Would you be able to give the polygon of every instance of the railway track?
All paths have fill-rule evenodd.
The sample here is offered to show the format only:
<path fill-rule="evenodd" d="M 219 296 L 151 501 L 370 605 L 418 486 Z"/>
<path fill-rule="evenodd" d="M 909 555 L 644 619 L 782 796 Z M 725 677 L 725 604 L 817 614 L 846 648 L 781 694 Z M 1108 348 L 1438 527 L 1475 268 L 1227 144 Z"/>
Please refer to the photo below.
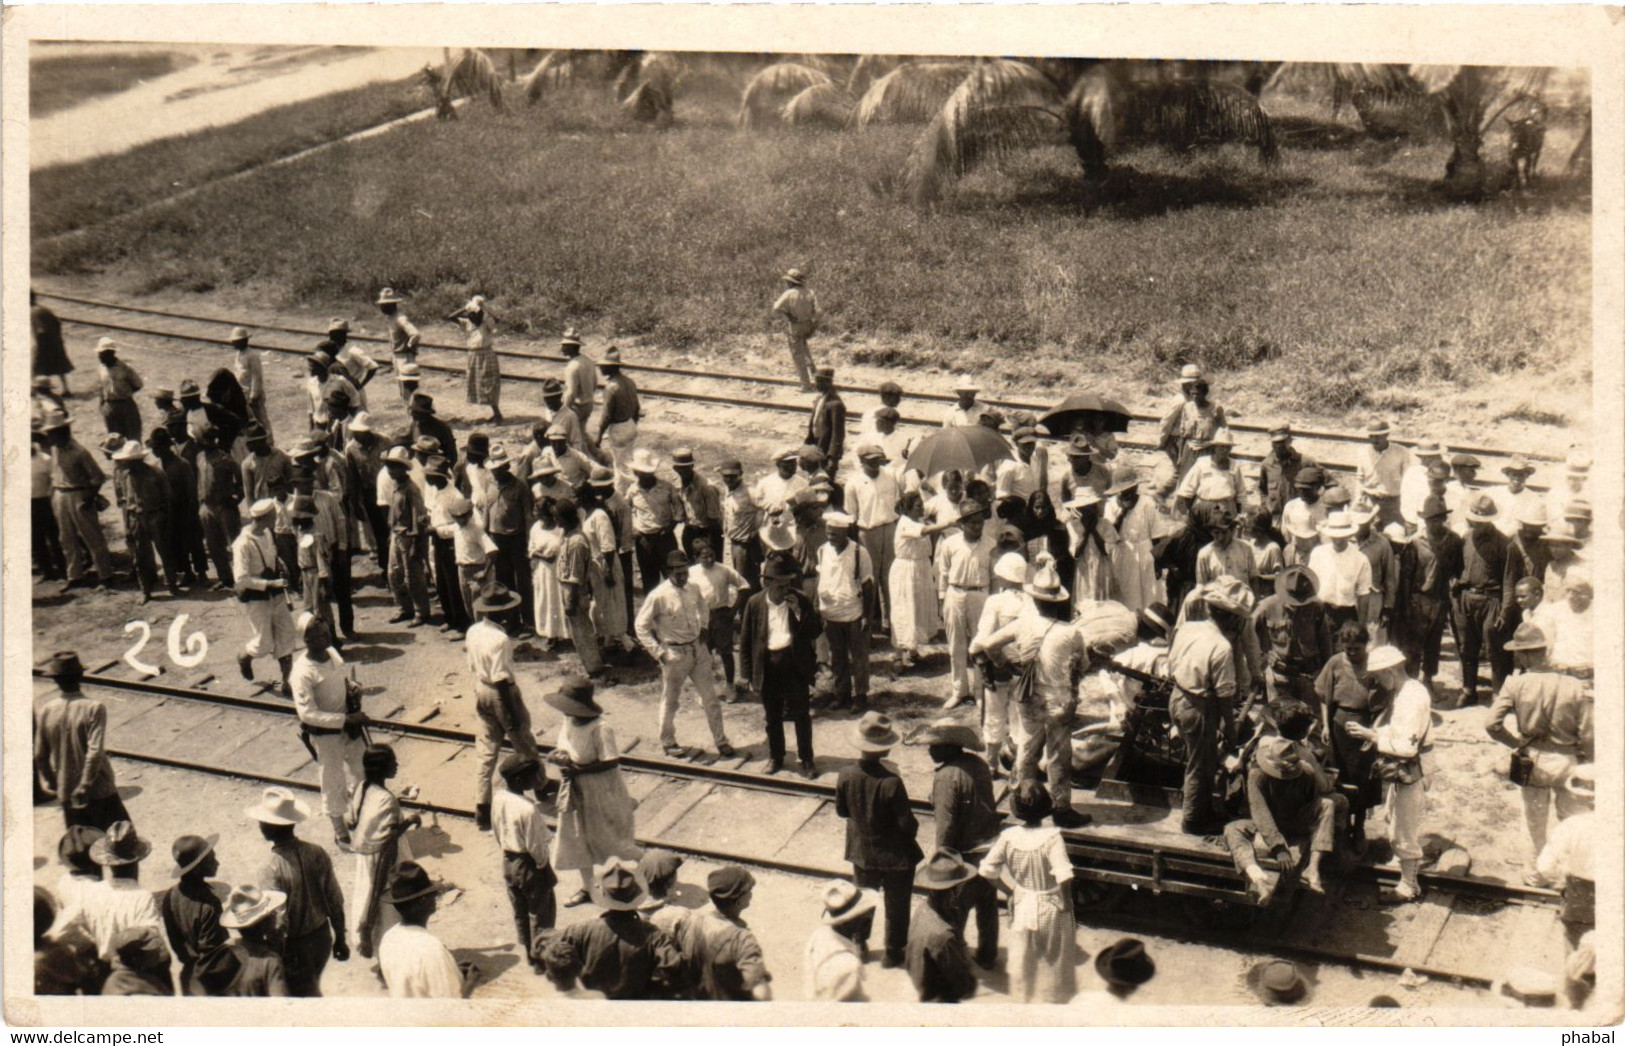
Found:
<path fill-rule="evenodd" d="M 248 326 L 256 332 L 316 339 L 325 338 L 325 331 L 282 325 L 257 324 L 41 291 L 38 297 L 99 311 L 105 315 L 58 315 L 64 323 L 134 335 L 224 346 L 230 345 L 228 336 L 146 326 L 107 315 L 120 313 L 206 327 Z M 625 364 L 623 370 L 677 379 L 721 382 L 800 392 L 797 380 L 778 377 L 646 364 Z M 668 388 L 639 388 L 641 396 L 685 402 L 804 414 L 806 404 L 761 397 L 735 397 Z M 1364 435 L 1318 429 L 1295 429 L 1295 437 L 1301 444 L 1323 444 L 1346 449 L 1366 442 Z M 566 358 L 558 354 L 497 349 L 498 357 L 529 365 L 563 363 Z M 985 403 L 1005 409 L 1045 413 L 1054 403 L 983 397 Z M 1498 461 L 1512 458 L 1516 453 L 1506 449 L 1451 443 L 1451 449 Z M 1311 455 L 1322 466 L 1344 473 L 1356 471 L 1356 463 L 1317 452 Z M 303 357 L 310 347 L 255 341 L 260 350 Z M 1268 426 L 1235 420 L 1229 426 L 1234 432 L 1267 438 Z M 448 343 L 423 341 L 421 350 L 465 355 L 466 347 Z M 907 400 L 950 405 L 955 397 L 935 393 L 911 392 Z M 536 384 L 552 374 L 518 371 L 503 374 L 505 380 Z M 1159 414 L 1131 411 L 1131 420 L 1142 429 L 1153 428 L 1161 421 Z M 1120 447 L 1141 451 L 1156 450 L 1156 439 L 1120 439 Z M 419 360 L 425 371 L 461 375 L 462 367 Z M 940 423 L 938 419 L 904 415 L 901 424 L 934 428 Z M 1244 462 L 1262 462 L 1263 453 L 1238 448 L 1232 456 Z M 1521 456 L 1550 465 L 1561 462 L 1561 456 L 1526 452 Z M 386 338 L 351 333 L 351 341 L 377 345 L 387 344 Z M 841 384 L 840 391 L 877 397 L 874 389 Z M 1489 486 L 1500 483 L 1489 466 L 1479 481 Z M 1544 490 L 1548 484 L 1531 483 L 1531 489 Z"/>
<path fill-rule="evenodd" d="M 1227 856 L 1179 842 L 1127 838 L 1086 828 L 1064 833 L 1093 921 L 1142 932 L 1393 973 L 1405 970 L 1469 985 L 1488 985 L 1496 975 L 1484 962 L 1505 952 L 1462 942 L 1487 933 L 1555 937 L 1555 893 L 1463 876 L 1423 875 L 1431 903 L 1411 906 L 1413 931 L 1386 945 L 1391 914 L 1375 901 L 1379 889 L 1398 880 L 1395 869 L 1363 866 L 1349 872 L 1342 897 L 1303 894 L 1238 920 L 1245 891 Z M 630 791 L 638 802 L 639 841 L 701 858 L 820 878 L 844 876 L 849 869 L 839 858 L 845 825 L 834 815 L 832 784 L 760 774 L 736 765 L 709 764 L 638 755 L 636 739 L 621 756 Z M 117 697 L 108 711 L 114 758 L 204 774 L 319 791 L 312 761 L 297 739 L 290 701 L 230 694 L 102 674 L 88 675 L 85 685 Z M 463 729 L 386 717 L 371 722 L 373 737 L 396 745 L 404 781 L 418 787 L 405 805 L 446 816 L 472 819 L 473 735 Z M 930 820 L 929 803 L 915 801 L 923 822 Z"/>

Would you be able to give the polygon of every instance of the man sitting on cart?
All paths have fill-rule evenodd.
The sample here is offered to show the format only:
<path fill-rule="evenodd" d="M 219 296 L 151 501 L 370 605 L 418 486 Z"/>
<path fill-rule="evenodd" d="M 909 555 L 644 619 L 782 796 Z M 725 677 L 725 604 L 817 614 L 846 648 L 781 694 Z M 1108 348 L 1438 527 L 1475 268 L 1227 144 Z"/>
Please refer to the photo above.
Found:
<path fill-rule="evenodd" d="M 1224 829 L 1224 841 L 1239 871 L 1248 878 L 1249 888 L 1263 905 L 1269 902 L 1278 881 L 1260 866 L 1259 855 L 1267 856 L 1284 872 L 1298 869 L 1307 841 L 1308 861 L 1303 873 L 1303 885 L 1316 893 L 1323 890 L 1321 867 L 1325 855 L 1332 852 L 1348 816 L 1348 799 L 1335 791 L 1332 779 L 1304 742 L 1277 735 L 1266 735 L 1259 741 L 1247 770 L 1246 789 L 1250 816 L 1230 822 Z"/>

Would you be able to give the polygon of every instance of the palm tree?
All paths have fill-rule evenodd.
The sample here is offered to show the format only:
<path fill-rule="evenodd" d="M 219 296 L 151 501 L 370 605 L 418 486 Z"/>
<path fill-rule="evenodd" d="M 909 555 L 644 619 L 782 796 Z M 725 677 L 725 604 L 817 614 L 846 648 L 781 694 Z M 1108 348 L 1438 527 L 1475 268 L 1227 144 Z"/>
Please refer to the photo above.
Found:
<path fill-rule="evenodd" d="M 1184 69 L 1170 63 L 1060 60 L 1034 61 L 980 60 L 942 105 L 907 159 L 903 174 L 904 191 L 916 203 L 933 203 L 949 182 L 985 161 L 1039 145 L 1071 143 L 1089 179 L 1103 178 L 1110 156 L 1131 140 L 1145 140 L 1181 149 L 1212 141 L 1243 141 L 1256 146 L 1261 162 L 1273 163 L 1277 152 L 1272 127 L 1249 86 L 1264 86 L 1252 64 L 1228 63 L 1223 80 L 1212 68 Z"/>
<path fill-rule="evenodd" d="M 504 110 L 503 78 L 491 56 L 482 49 L 467 48 L 460 51 L 455 61 L 451 60 L 448 52 L 441 71 L 437 73 L 427 64 L 419 74 L 424 86 L 435 100 L 438 119 L 456 119 L 456 112 L 453 103 L 458 98 L 484 96 L 496 110 Z"/>
<path fill-rule="evenodd" d="M 737 121 L 742 129 L 753 130 L 769 126 L 781 119 L 785 104 L 809 88 L 832 83 L 830 76 L 824 71 L 803 63 L 783 61 L 766 66 L 754 75 L 745 87 Z"/>
<path fill-rule="evenodd" d="M 857 128 L 862 129 L 874 123 L 928 122 L 941 107 L 948 97 L 963 81 L 974 65 L 970 62 L 915 61 L 900 65 L 872 81 L 857 103 Z"/>
<path fill-rule="evenodd" d="M 834 129 L 843 128 L 851 124 L 856 113 L 856 102 L 846 88 L 834 82 L 828 82 L 807 87 L 783 106 L 779 116 L 782 122 L 790 126 L 819 127 Z"/>

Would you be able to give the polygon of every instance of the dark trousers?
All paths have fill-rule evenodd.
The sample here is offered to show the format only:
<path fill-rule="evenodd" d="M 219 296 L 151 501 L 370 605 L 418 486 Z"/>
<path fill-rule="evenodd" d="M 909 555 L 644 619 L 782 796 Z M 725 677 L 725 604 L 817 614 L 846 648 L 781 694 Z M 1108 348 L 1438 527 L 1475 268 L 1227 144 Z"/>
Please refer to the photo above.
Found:
<path fill-rule="evenodd" d="M 635 619 L 635 612 L 633 600 L 633 583 L 634 553 L 630 551 L 622 551 L 617 553 L 620 561 L 622 582 L 624 589 L 625 605 L 627 609 L 626 618 L 627 627 L 625 635 L 629 637 L 633 635 L 633 623 Z"/>
<path fill-rule="evenodd" d="M 528 557 L 527 534 L 488 534 L 498 548 L 492 555 L 491 560 L 496 579 L 510 590 L 522 597 L 520 607 L 524 614 L 523 620 L 532 616 L 534 606 L 533 589 Z"/>
<path fill-rule="evenodd" d="M 372 499 L 367 499 L 365 521 L 372 533 L 375 554 L 381 576 L 387 577 L 389 560 L 389 548 L 391 537 L 387 508 L 373 503 Z"/>
<path fill-rule="evenodd" d="M 456 631 L 466 631 L 471 623 L 469 611 L 465 606 L 455 556 L 454 541 L 433 533 L 431 537 L 436 585 L 446 624 Z"/>
<path fill-rule="evenodd" d="M 753 534 L 747 540 L 730 543 L 731 566 L 745 578 L 753 590 L 759 590 L 759 580 L 763 557 L 763 548 L 759 538 Z M 740 601 L 740 609 L 742 613 L 744 601 Z"/>
<path fill-rule="evenodd" d="M 335 548 L 333 552 L 329 580 L 332 601 L 337 606 L 338 625 L 346 637 L 352 637 L 355 632 L 353 603 L 352 598 L 353 588 L 352 567 L 349 548 Z"/>
<path fill-rule="evenodd" d="M 798 756 L 804 763 L 814 760 L 813 733 L 809 704 L 810 681 L 800 677 L 793 665 L 791 650 L 768 652 L 763 672 L 762 698 L 770 757 L 781 762 L 785 756 L 784 721 L 789 718 L 794 727 Z"/>
<path fill-rule="evenodd" d="M 126 513 L 126 543 L 133 558 L 140 589 L 149 596 L 159 580 L 158 563 L 162 563 L 164 583 L 172 589 L 178 585 L 174 544 L 171 539 L 168 512 L 142 514 Z"/>
<path fill-rule="evenodd" d="M 1419 673 L 1431 678 L 1438 673 L 1443 633 L 1450 616 L 1450 604 L 1447 599 L 1412 593 L 1406 606 L 1402 608 L 1402 626 L 1398 638 L 1400 648 L 1406 658 L 1408 672 L 1413 675 Z"/>
<path fill-rule="evenodd" d="M 178 572 L 183 576 L 190 575 L 200 579 L 207 577 L 208 561 L 200 518 L 200 506 L 195 502 L 188 505 L 172 505 L 173 528 L 172 533 L 176 546 L 175 560 Z"/>
<path fill-rule="evenodd" d="M 93 827 L 105 832 L 111 825 L 120 821 L 131 821 L 130 816 L 119 795 L 115 792 L 104 798 L 92 800 L 83 807 L 75 807 L 65 796 L 63 800 L 64 822 L 67 828 L 82 825 Z"/>
<path fill-rule="evenodd" d="M 298 562 L 298 534 L 293 532 L 287 533 L 273 532 L 273 538 L 283 576 L 288 582 L 290 589 L 297 591 L 302 590 L 301 571 Z"/>
<path fill-rule="evenodd" d="M 317 930 L 287 939 L 284 956 L 285 974 L 289 996 L 294 997 L 321 997 L 320 980 L 333 949 L 333 935 L 330 923 L 324 923 Z"/>
<path fill-rule="evenodd" d="M 31 499 L 31 539 L 36 569 L 44 580 L 60 580 L 66 578 L 66 561 L 50 499 L 49 495 Z"/>
<path fill-rule="evenodd" d="M 110 434 L 119 434 L 130 440 L 142 440 L 140 411 L 134 400 L 115 400 L 104 402 L 101 406 L 101 412 L 106 430 Z"/>
<path fill-rule="evenodd" d="M 834 700 L 838 703 L 866 704 L 869 690 L 869 664 L 870 644 L 869 631 L 862 618 L 847 622 L 825 621 L 823 634 L 829 645 L 831 670 L 833 674 Z"/>
<path fill-rule="evenodd" d="M 915 869 L 879 870 L 854 866 L 853 882 L 861 888 L 881 890 L 885 921 L 884 948 L 886 953 L 900 960 L 906 951 L 910 918 L 910 904 Z M 866 937 L 857 942 L 866 948 L 868 942 Z"/>
<path fill-rule="evenodd" d="M 977 933 L 976 961 L 985 967 L 992 966 L 997 957 L 1000 919 L 997 891 L 990 880 L 977 876 L 961 886 L 954 926 L 962 938 L 971 914 L 975 914 Z M 974 864 L 985 855 L 985 851 L 966 857 Z"/>
<path fill-rule="evenodd" d="M 646 594 L 651 592 L 664 576 L 665 563 L 670 553 L 676 549 L 675 537 L 671 529 L 647 534 L 634 534 L 634 549 L 642 590 Z"/>
<path fill-rule="evenodd" d="M 1476 696 L 1478 685 L 1478 670 L 1481 653 L 1486 654 L 1490 664 L 1493 691 L 1497 693 L 1511 669 L 1511 655 L 1500 649 L 1506 638 L 1496 624 L 1502 606 L 1499 596 L 1472 590 L 1460 592 L 1454 610 L 1454 623 L 1462 672 L 1463 688 L 1467 694 Z"/>
<path fill-rule="evenodd" d="M 558 878 L 549 865 L 538 866 L 530 853 L 503 853 L 503 875 L 509 900 L 512 906 L 518 944 L 530 962 L 540 962 L 543 934 L 554 927 L 556 920 L 556 903 L 554 890 Z"/>
<path fill-rule="evenodd" d="M 734 629 L 735 608 L 731 607 L 719 607 L 710 612 L 707 630 L 707 641 L 714 657 L 722 663 L 726 683 L 731 687 L 735 680 Z"/>
<path fill-rule="evenodd" d="M 1217 700 L 1202 698 L 1194 699 L 1177 690 L 1170 699 L 1170 712 L 1183 737 L 1186 749 L 1182 793 L 1182 823 L 1185 828 L 1200 826 L 1211 820 L 1213 813 L 1213 796 L 1215 775 L 1217 767 L 1217 740 L 1221 719 L 1221 711 Z"/>
<path fill-rule="evenodd" d="M 425 572 L 427 568 L 428 543 L 424 534 L 392 534 L 388 582 L 401 613 L 426 619 L 432 614 Z"/>
<path fill-rule="evenodd" d="M 200 506 L 199 515 L 200 528 L 219 583 L 228 587 L 234 584 L 234 577 L 230 547 L 241 527 L 240 514 L 236 505 L 217 506 L 206 504 Z"/>

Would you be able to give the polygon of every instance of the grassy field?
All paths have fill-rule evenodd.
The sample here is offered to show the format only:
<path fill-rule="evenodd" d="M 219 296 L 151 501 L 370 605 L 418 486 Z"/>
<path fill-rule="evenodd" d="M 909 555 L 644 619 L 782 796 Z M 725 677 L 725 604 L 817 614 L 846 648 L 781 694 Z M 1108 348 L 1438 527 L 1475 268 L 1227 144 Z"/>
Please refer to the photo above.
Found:
<path fill-rule="evenodd" d="M 82 56 L 56 56 L 31 59 L 29 70 L 30 94 L 30 117 L 40 117 L 69 108 L 99 96 L 119 93 L 141 81 L 164 75 L 191 64 L 194 59 L 182 54 L 162 52 L 138 52 L 97 56 L 92 61 Z"/>
<path fill-rule="evenodd" d="M 119 155 L 35 170 L 30 175 L 32 236 L 37 241 L 113 218 L 132 209 L 193 186 L 243 170 L 424 108 L 428 102 L 416 85 L 403 82 L 370 85 L 275 109 L 238 123 L 155 142 Z"/>
<path fill-rule="evenodd" d="M 545 112 L 470 109 L 454 124 L 420 124 L 193 198 L 183 210 L 152 213 L 36 254 L 44 273 L 108 273 L 126 292 L 251 287 L 273 306 L 353 306 L 387 283 L 412 295 L 414 315 L 442 315 L 472 292 L 488 295 L 507 328 L 546 333 L 572 322 L 590 331 L 731 362 L 743 339 L 760 339 L 784 267 L 806 268 L 828 314 L 824 344 L 846 361 L 885 366 L 982 371 L 1008 378 L 1015 357 L 1025 387 L 1057 386 L 1096 371 L 1160 382 L 1181 361 L 1238 373 L 1283 409 L 1326 415 L 1369 408 L 1402 411 L 1418 405 L 1429 383 L 1457 388 L 1528 372 L 1589 378 L 1589 199 L 1583 187 L 1556 174 L 1576 134 L 1555 128 L 1547 139 L 1549 176 L 1537 198 L 1451 206 L 1436 191 L 1447 147 L 1370 144 L 1310 108 L 1266 101 L 1281 117 L 1282 163 L 1263 170 L 1239 147 L 1179 156 L 1148 148 L 1125 154 L 1107 184 L 1087 193 L 1073 154 L 1056 147 L 972 175 L 937 211 L 914 211 L 879 189 L 895 175 L 917 129 L 743 135 L 728 126 L 728 100 L 679 110 L 679 127 L 662 133 L 612 122 L 600 105 L 575 98 Z"/>

